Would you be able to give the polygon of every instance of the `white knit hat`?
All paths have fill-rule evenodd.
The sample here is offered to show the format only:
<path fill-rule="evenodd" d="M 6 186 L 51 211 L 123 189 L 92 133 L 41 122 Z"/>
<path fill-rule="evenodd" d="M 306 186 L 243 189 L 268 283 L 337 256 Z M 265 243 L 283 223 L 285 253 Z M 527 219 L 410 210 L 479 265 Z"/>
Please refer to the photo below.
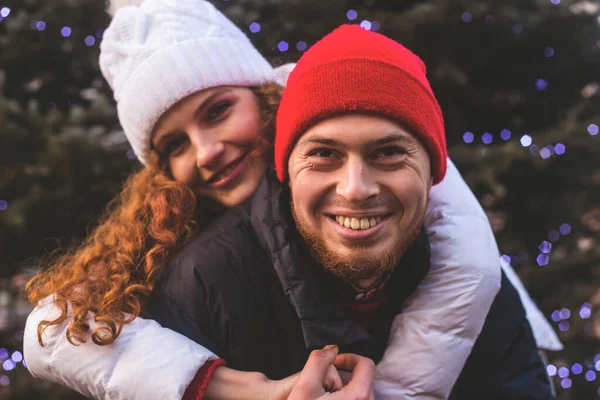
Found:
<path fill-rule="evenodd" d="M 100 69 L 114 92 L 120 123 L 137 157 L 143 164 L 147 164 L 150 147 L 150 135 L 158 119 L 173 105 L 187 96 L 201 90 L 222 85 L 237 86 L 250 86 L 259 85 L 273 79 L 273 68 L 253 46 L 245 34 L 211 4 L 202 0 L 146 0 L 137 5 L 141 1 L 121 1 L 125 6 L 117 9 L 100 45 Z"/>

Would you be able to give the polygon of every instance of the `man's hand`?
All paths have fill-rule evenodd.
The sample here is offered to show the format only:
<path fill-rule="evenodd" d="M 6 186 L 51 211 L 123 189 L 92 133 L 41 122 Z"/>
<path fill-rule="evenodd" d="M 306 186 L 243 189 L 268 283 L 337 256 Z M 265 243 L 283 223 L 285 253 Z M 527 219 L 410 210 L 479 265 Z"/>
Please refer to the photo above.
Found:
<path fill-rule="evenodd" d="M 344 354 L 338 355 L 338 347 L 329 345 L 321 350 L 313 351 L 298 378 L 288 400 L 339 399 L 354 399 L 375 400 L 371 388 L 375 366 L 373 360 L 353 354 Z M 352 372 L 352 379 L 344 386 L 336 369 Z"/>

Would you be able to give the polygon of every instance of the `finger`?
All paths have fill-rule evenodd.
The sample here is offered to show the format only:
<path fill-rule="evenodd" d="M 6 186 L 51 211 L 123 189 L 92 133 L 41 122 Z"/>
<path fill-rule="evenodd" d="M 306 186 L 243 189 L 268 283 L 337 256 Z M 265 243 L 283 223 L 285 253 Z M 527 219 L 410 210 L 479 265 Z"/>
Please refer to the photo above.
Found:
<path fill-rule="evenodd" d="M 328 392 L 335 392 L 341 390 L 344 386 L 340 375 L 336 367 L 330 364 L 327 370 L 325 377 L 323 381 L 323 385 L 324 389 Z"/>
<path fill-rule="evenodd" d="M 367 399 L 371 391 L 371 387 L 375 368 L 375 364 L 371 359 L 353 354 L 341 354 L 336 357 L 333 364 L 338 368 L 343 370 L 352 371 L 352 378 L 344 390 L 352 391 L 352 393 Z"/>
<path fill-rule="evenodd" d="M 297 384 L 302 385 L 308 384 L 316 382 L 322 383 L 329 367 L 335 358 L 338 352 L 337 346 L 326 346 L 322 349 L 312 351 L 298 379 Z"/>
<path fill-rule="evenodd" d="M 300 372 L 277 381 L 277 385 L 274 391 L 277 394 L 272 398 L 283 399 L 288 399 L 297 382 Z M 271 394 L 273 393 L 268 393 Z"/>

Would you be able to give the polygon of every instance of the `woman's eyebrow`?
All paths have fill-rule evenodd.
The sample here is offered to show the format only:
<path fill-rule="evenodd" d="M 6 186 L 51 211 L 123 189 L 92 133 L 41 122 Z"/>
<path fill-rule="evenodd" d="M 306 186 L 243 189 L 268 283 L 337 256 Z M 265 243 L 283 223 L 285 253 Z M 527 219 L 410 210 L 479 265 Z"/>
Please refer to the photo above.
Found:
<path fill-rule="evenodd" d="M 196 118 L 204 112 L 204 111 L 213 100 L 224 93 L 231 92 L 232 90 L 231 88 L 225 87 L 226 88 L 221 88 L 214 90 L 212 94 L 203 100 L 202 101 L 200 105 L 194 113 L 194 118 Z"/>
<path fill-rule="evenodd" d="M 231 92 L 233 89 L 226 87 L 222 87 L 214 90 L 209 96 L 202 100 L 199 106 L 194 113 L 194 118 L 198 118 L 198 116 L 202 114 L 208 105 L 211 104 L 214 99 L 224 93 Z M 166 138 L 173 135 L 177 130 L 173 130 L 159 135 L 151 140 L 151 145 L 156 151 L 159 144 Z"/>

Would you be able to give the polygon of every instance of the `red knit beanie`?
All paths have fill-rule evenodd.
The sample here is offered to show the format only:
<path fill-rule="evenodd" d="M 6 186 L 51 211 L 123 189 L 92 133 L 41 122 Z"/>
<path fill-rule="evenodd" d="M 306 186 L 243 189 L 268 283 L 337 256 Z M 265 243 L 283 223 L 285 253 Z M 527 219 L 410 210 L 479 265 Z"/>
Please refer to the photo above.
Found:
<path fill-rule="evenodd" d="M 288 176 L 288 159 L 297 140 L 308 128 L 317 122 L 333 115 L 359 111 L 377 114 L 397 120 L 404 125 L 424 143 L 431 159 L 431 173 L 435 184 L 440 182 L 445 175 L 447 152 L 442 112 L 435 98 L 426 76 L 426 68 L 421 59 L 402 45 L 380 34 L 366 30 L 356 25 L 343 25 L 316 43 L 303 55 L 290 75 L 278 109 L 274 160 L 278 179 L 284 183 Z"/>

